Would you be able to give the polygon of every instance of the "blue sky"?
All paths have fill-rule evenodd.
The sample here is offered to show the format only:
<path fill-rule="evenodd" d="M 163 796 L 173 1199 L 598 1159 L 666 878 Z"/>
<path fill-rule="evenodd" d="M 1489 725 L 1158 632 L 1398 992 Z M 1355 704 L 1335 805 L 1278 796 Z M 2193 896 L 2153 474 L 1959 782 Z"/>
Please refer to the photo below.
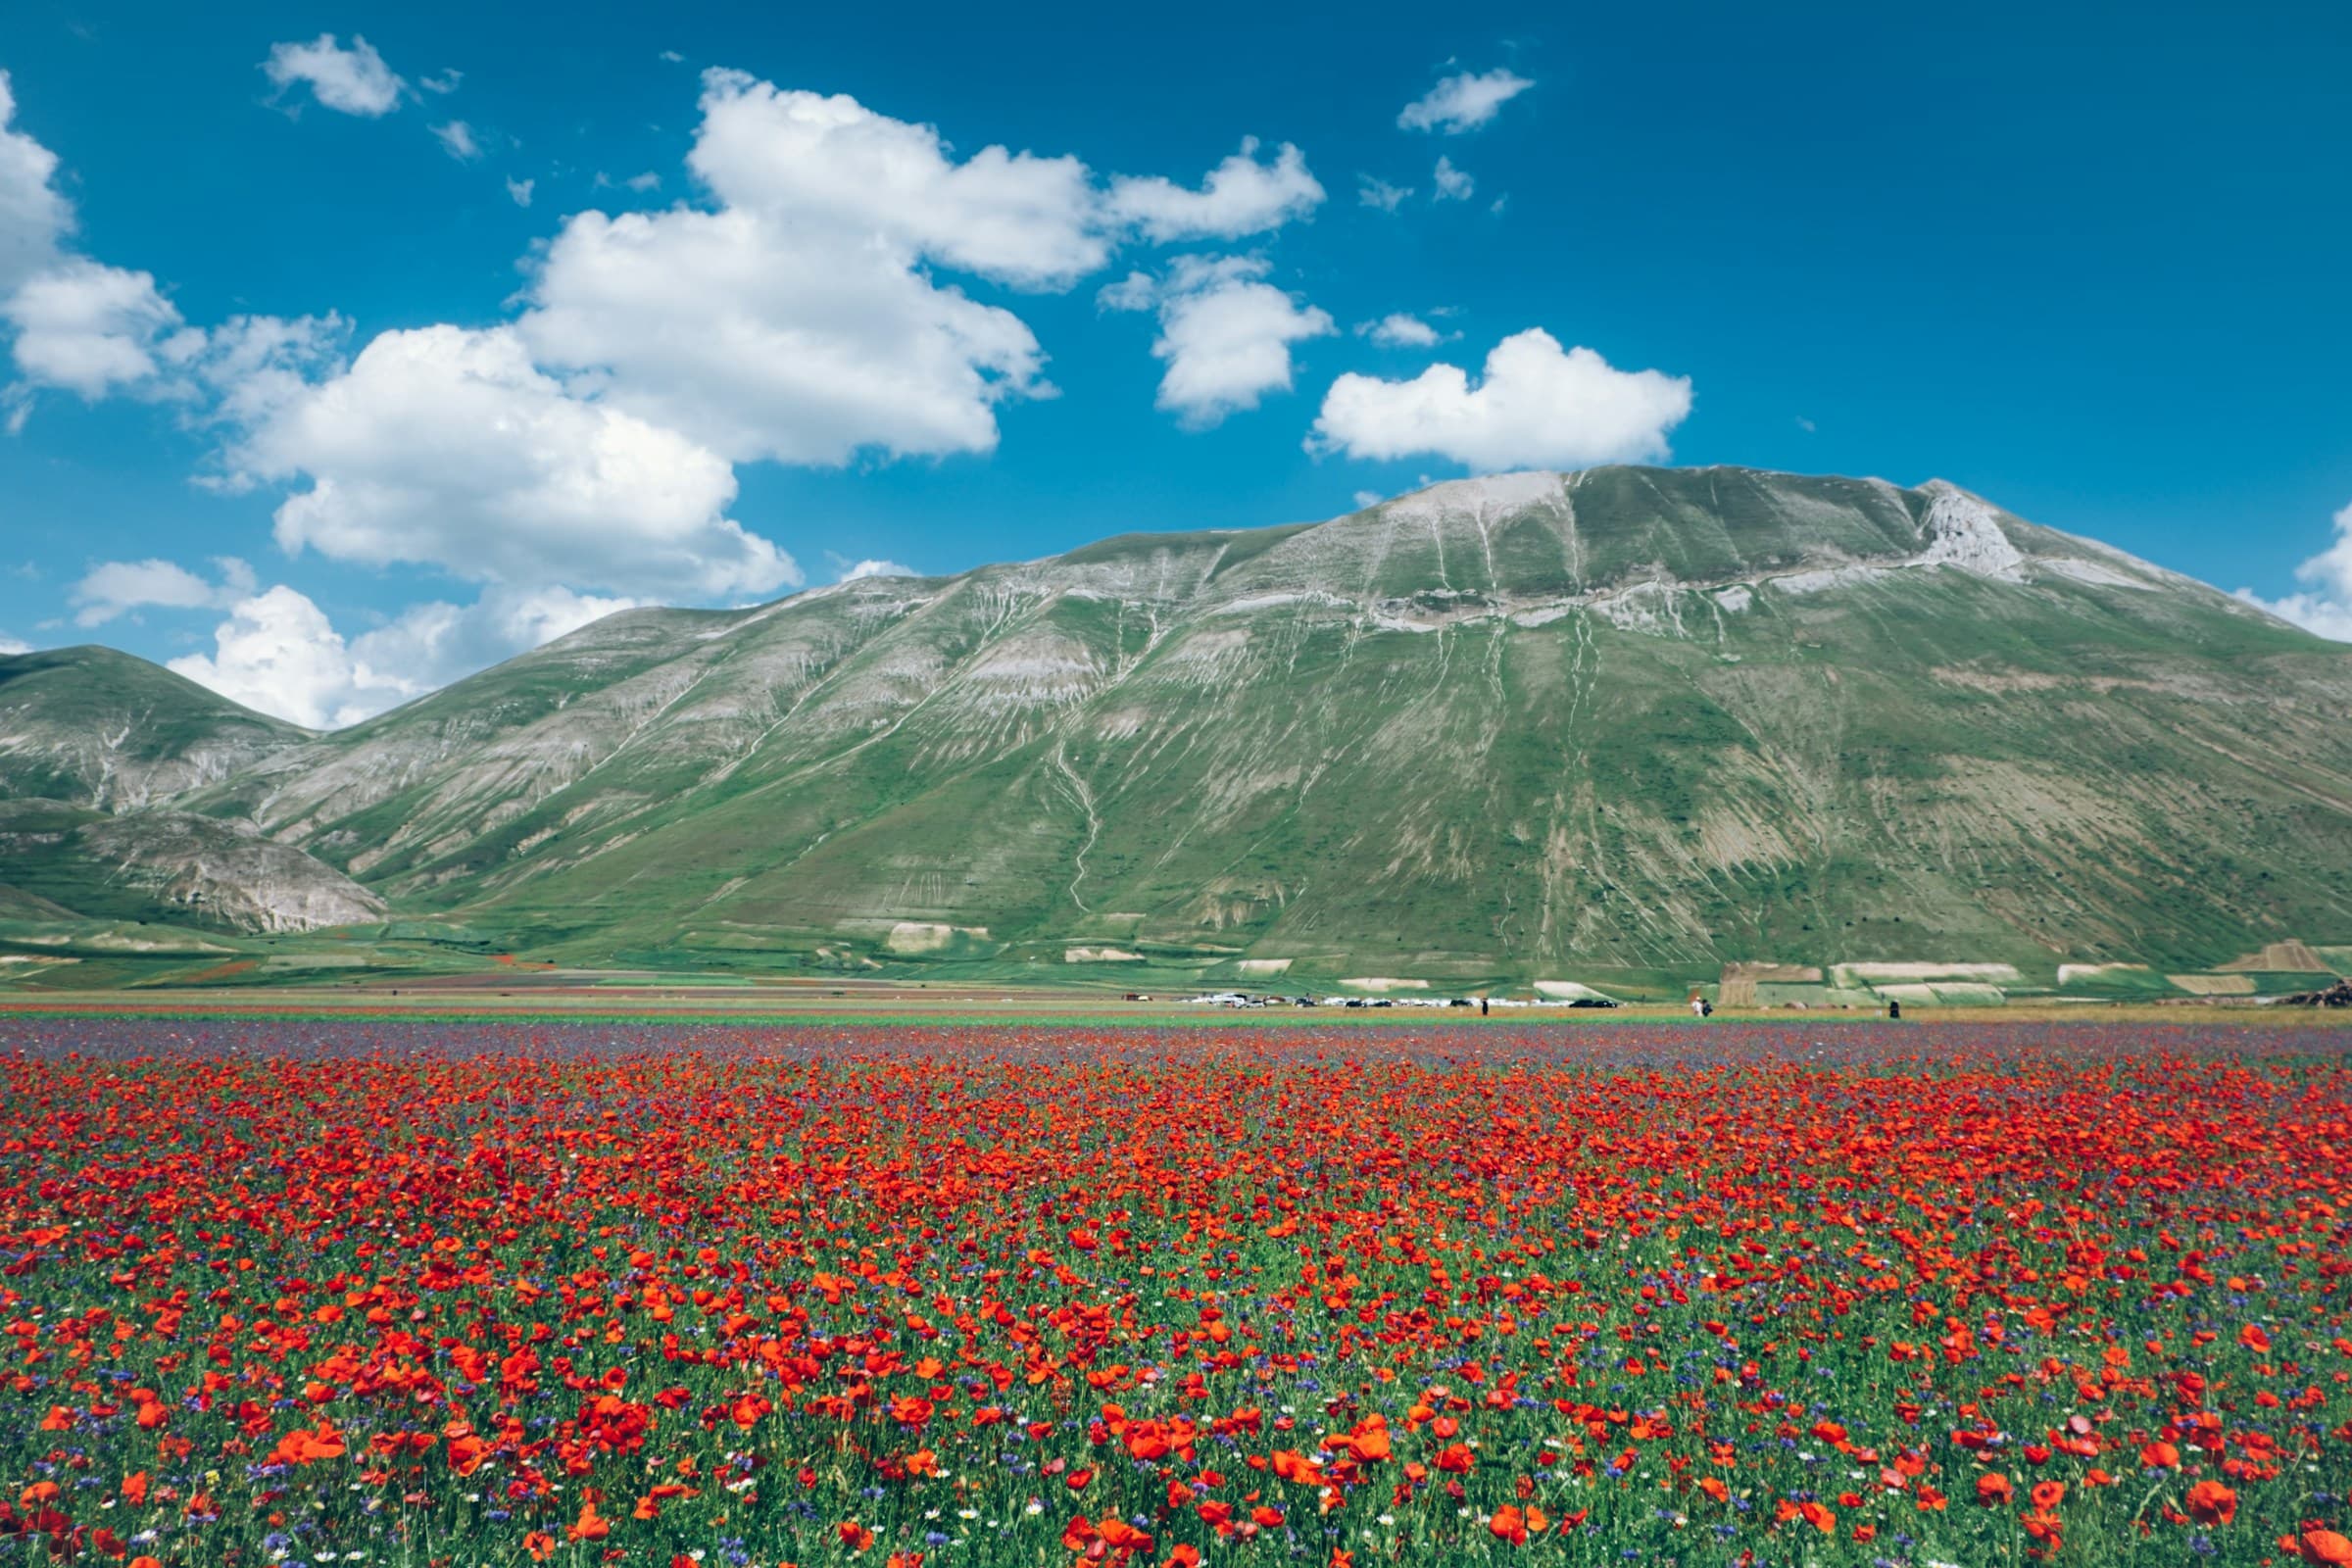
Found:
<path fill-rule="evenodd" d="M 577 6 L 557 25 L 517 8 L 425 4 L 117 5 L 23 0 L 0 13 L 11 114 L 0 147 L 0 641 L 114 643 L 309 723 L 348 722 L 625 602 L 745 603 L 877 562 L 932 572 L 1054 552 L 1115 532 L 1298 521 L 1471 470 L 1647 459 L 1955 480 L 2033 519 L 2099 537 L 2352 638 L 2352 156 L 2341 87 L 2352 75 L 2352 14 L 2339 7 L 1493 7 L 1365 11 L 1345 24 L 1264 5 L 1108 16 L 1109 8 Z"/>

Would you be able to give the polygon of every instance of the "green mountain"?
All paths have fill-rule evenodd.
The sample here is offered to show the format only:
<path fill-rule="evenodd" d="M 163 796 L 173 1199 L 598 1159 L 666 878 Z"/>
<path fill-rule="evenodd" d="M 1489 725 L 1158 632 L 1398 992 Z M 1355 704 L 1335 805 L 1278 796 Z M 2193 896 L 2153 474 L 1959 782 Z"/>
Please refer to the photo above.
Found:
<path fill-rule="evenodd" d="M 272 842 L 246 825 L 166 808 L 164 804 L 228 778 L 315 738 L 308 730 L 252 711 L 166 669 L 113 649 L 83 646 L 0 659 L 0 919 L 90 918 L 182 922 L 244 931 L 301 930 L 381 917 L 383 906 L 375 896 L 293 847 Z"/>
<path fill-rule="evenodd" d="M 2351 943 L 2352 652 L 2108 547 L 2031 524 L 1958 489 L 1717 468 L 1607 468 L 1450 482 L 1319 525 L 1118 537 L 1055 558 L 935 579 L 864 578 L 740 612 L 630 611 L 351 730 L 269 740 L 220 768 L 158 729 L 113 743 L 211 773 L 170 794 L 172 809 L 238 823 L 412 914 L 459 919 L 534 956 L 643 963 L 1110 975 L 1172 965 L 1204 975 L 1522 980 L 1575 975 L 1677 983 L 1739 961 L 1787 965 L 2132 963 L 2201 970 L 2272 942 Z M 21 876 L 0 857 L 0 880 L 80 910 L 81 889 Z M 0 729 L 13 676 L 0 661 Z"/>
<path fill-rule="evenodd" d="M 264 838 L 249 825 L 157 807 L 114 815 L 48 799 L 0 800 L 0 858 L 16 900 L 34 899 L 80 918 L 193 924 L 248 932 L 301 931 L 382 919 L 387 911 L 380 898 L 294 847 Z"/>
<path fill-rule="evenodd" d="M 313 737 L 308 730 L 253 711 L 178 675 L 135 657 L 100 646 L 79 646 L 0 659 L 0 800 L 41 796 L 108 811 L 131 810 L 175 797 L 229 776 Z"/>

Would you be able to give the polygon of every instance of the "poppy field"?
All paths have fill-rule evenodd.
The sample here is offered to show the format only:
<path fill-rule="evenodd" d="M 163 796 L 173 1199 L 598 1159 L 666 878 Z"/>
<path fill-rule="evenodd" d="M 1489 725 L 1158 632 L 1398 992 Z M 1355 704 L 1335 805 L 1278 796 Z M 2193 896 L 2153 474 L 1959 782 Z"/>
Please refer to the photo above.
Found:
<path fill-rule="evenodd" d="M 789 1028 L 143 1022 L 0 1021 L 0 1564 L 834 1565 L 1914 1564 L 2352 1563 L 2352 1036 L 2325 1029 L 2068 1025 Z"/>

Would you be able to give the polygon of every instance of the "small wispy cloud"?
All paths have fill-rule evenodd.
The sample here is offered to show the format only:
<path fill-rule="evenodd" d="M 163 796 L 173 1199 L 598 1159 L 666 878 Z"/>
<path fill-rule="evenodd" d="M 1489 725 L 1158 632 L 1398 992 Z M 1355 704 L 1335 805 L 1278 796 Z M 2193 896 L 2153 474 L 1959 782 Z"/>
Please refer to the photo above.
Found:
<path fill-rule="evenodd" d="M 463 120 L 454 120 L 431 127 L 431 131 L 451 157 L 462 162 L 473 162 L 482 155 L 471 126 Z"/>
<path fill-rule="evenodd" d="M 1503 67 L 1483 74 L 1459 73 L 1444 77 L 1426 94 L 1400 111 L 1396 123 L 1402 128 L 1461 135 L 1493 122 L 1502 105 L 1536 84 Z"/>
<path fill-rule="evenodd" d="M 828 559 L 837 571 L 837 581 L 847 582 L 876 577 L 912 577 L 921 575 L 912 568 L 888 559 L 869 558 L 854 561 L 833 552 L 827 552 Z"/>
<path fill-rule="evenodd" d="M 334 33 L 323 33 L 311 42 L 275 42 L 260 68 L 280 92 L 300 83 L 308 86 L 318 105 L 340 113 L 366 118 L 378 118 L 397 109 L 406 83 L 364 37 L 355 35 L 349 48 L 342 47 Z"/>
<path fill-rule="evenodd" d="M 1393 313 L 1378 319 L 1361 323 L 1354 330 L 1382 347 L 1433 347 L 1459 336 L 1459 332 L 1442 333 L 1432 324 L 1408 313 Z"/>

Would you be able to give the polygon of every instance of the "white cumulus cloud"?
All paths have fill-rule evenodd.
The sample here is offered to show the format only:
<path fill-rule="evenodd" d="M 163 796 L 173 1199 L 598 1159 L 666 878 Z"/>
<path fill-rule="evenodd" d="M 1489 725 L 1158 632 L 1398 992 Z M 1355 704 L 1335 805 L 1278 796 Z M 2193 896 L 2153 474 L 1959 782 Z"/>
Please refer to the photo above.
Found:
<path fill-rule="evenodd" d="M 1461 368 L 1440 363 L 1405 381 L 1344 373 L 1330 387 L 1307 443 L 1310 450 L 1379 460 L 1433 453 L 1484 471 L 1528 467 L 1577 467 L 1593 464 L 1657 460 L 1668 455 L 1667 433 L 1690 411 L 1691 382 L 1651 369 L 1619 371 L 1589 347 L 1567 350 L 1541 328 L 1505 337 L 1490 354 L 1476 385 Z"/>
<path fill-rule="evenodd" d="M 366 118 L 382 117 L 398 107 L 405 84 L 365 38 L 355 34 L 350 47 L 342 47 L 334 33 L 323 33 L 311 42 L 275 42 L 261 69 L 281 92 L 299 82 L 308 85 L 319 105 L 338 112 Z"/>
<path fill-rule="evenodd" d="M 10 76 L 0 71 L 0 327 L 9 336 L 16 373 L 9 426 L 20 426 L 30 407 L 25 395 L 33 388 L 58 386 L 91 400 L 127 387 L 152 394 L 168 339 L 180 325 L 180 317 L 146 272 L 109 267 L 61 249 L 75 223 L 73 208 L 54 184 L 59 161 L 49 148 L 13 127 L 16 105 Z"/>
<path fill-rule="evenodd" d="M 998 441 L 997 407 L 1007 400 L 1050 395 L 1036 336 L 1011 310 L 979 302 L 934 275 L 934 267 L 960 269 L 1022 287 L 1060 287 L 1103 262 L 1106 245 L 1093 225 L 1094 193 L 1084 164 L 987 148 L 957 163 L 932 129 L 876 115 L 848 98 L 783 91 L 735 72 L 706 73 L 702 122 L 688 163 L 715 200 L 715 211 L 683 206 L 657 213 L 582 213 L 569 220 L 538 264 L 518 329 L 542 364 L 571 376 L 610 404 L 679 430 L 731 460 L 839 466 L 867 451 L 894 457 L 991 452 Z"/>
<path fill-rule="evenodd" d="M 1163 176 L 1120 177 L 1111 184 L 1106 206 L 1114 220 L 1134 224 L 1152 241 L 1162 243 L 1200 238 L 1237 238 L 1268 231 L 1312 212 L 1326 198 L 1323 188 L 1307 169 L 1302 154 L 1297 146 L 1284 142 L 1270 162 L 1258 161 L 1258 139 L 1251 137 L 1208 173 L 1200 189 L 1188 189 Z"/>
<path fill-rule="evenodd" d="M 505 187 L 512 200 L 519 207 L 530 208 L 536 179 L 528 178 L 517 180 L 509 176 L 505 181 Z"/>
<path fill-rule="evenodd" d="M 104 624 L 129 612 L 146 607 L 177 609 L 226 609 L 254 594 L 258 582 L 250 565 L 234 557 L 221 557 L 213 563 L 220 574 L 217 583 L 167 560 L 153 558 L 136 562 L 105 562 L 89 569 L 68 592 L 77 625 L 87 627 Z"/>
<path fill-rule="evenodd" d="M 1475 180 L 1473 176 L 1454 166 L 1447 157 L 1441 155 L 1433 171 L 1434 200 L 1468 200 L 1474 192 Z"/>
<path fill-rule="evenodd" d="M 990 145 L 958 163 L 934 128 L 878 115 L 850 97 L 781 89 L 740 72 L 713 69 L 704 74 L 703 122 L 688 161 L 693 172 L 729 207 L 887 245 L 900 256 L 920 256 L 1019 286 L 1061 286 L 1103 265 L 1108 244 L 1096 220 L 1097 195 L 1087 166 L 1074 157 L 1043 157 Z"/>
<path fill-rule="evenodd" d="M 12 657 L 31 652 L 31 645 L 22 640 L 4 633 L 0 633 L 0 657 Z"/>
<path fill-rule="evenodd" d="M 2352 642 L 2352 504 L 2333 514 L 2334 540 L 2328 550 L 2301 563 L 2295 576 L 2309 588 L 2271 601 L 2247 589 L 2239 589 L 2236 596 L 2319 635 L 2338 642 Z"/>
<path fill-rule="evenodd" d="M 1396 122 L 1401 128 L 1460 134 L 1490 123 L 1503 104 L 1536 84 L 1503 67 L 1483 74 L 1459 73 L 1443 77 L 1427 94 L 1404 107 Z"/>
<path fill-rule="evenodd" d="M 1011 313 L 937 283 L 907 256 L 872 239 L 817 230 L 745 208 L 709 213 L 679 207 L 660 214 L 582 214 L 570 220 L 544 255 L 519 330 L 544 365 L 576 374 L 610 403 L 683 431 L 732 459 L 837 466 L 871 448 L 895 457 L 992 451 L 1000 438 L 995 410 L 1005 399 L 1044 395 L 1041 349 L 1029 327 Z"/>
<path fill-rule="evenodd" d="M 1386 213 L 1396 213 L 1414 192 L 1412 187 L 1400 186 L 1368 174 L 1360 174 L 1358 178 L 1358 204 Z"/>
<path fill-rule="evenodd" d="M 910 577 L 920 575 L 911 568 L 896 562 L 882 559 L 865 559 L 844 564 L 841 568 L 838 580 L 845 582 L 874 577 Z"/>
<path fill-rule="evenodd" d="M 1099 302 L 1112 309 L 1138 309 L 1156 303 L 1161 330 L 1152 352 L 1166 365 L 1155 403 L 1176 415 L 1190 428 L 1206 428 L 1235 412 L 1255 408 L 1265 393 L 1292 387 L 1291 344 L 1335 331 L 1330 315 L 1262 280 L 1271 268 L 1262 258 L 1179 258 L 1163 283 L 1137 273 L 1102 292 Z"/>
<path fill-rule="evenodd" d="M 292 588 L 280 585 L 239 603 L 215 632 L 215 653 L 183 656 L 168 662 L 172 670 L 247 707 L 314 729 L 344 725 L 402 701 L 407 694 L 396 679 L 358 668 L 343 639 L 316 604 Z"/>
<path fill-rule="evenodd" d="M 581 400 L 534 366 L 519 336 L 508 328 L 475 331 L 445 325 L 380 334 L 343 370 L 314 384 L 283 388 L 227 454 L 231 481 L 309 482 L 275 512 L 275 538 L 289 554 L 312 548 L 338 561 L 433 564 L 464 578 L 522 587 L 562 583 L 703 597 L 764 593 L 802 579 L 790 556 L 724 515 L 737 487 L 728 462 L 683 435 L 602 403 Z"/>
<path fill-rule="evenodd" d="M 151 274 L 104 265 L 82 258 L 67 258 L 25 281 L 0 304 L 0 316 L 15 332 L 12 353 L 23 384 L 63 388 L 92 400 L 121 389 L 156 390 L 161 358 L 174 349 L 170 340 L 182 323 L 178 311 L 159 293 Z"/>
<path fill-rule="evenodd" d="M 58 244 L 74 225 L 73 209 L 53 183 L 59 161 L 54 153 L 26 133 L 12 127 L 17 107 L 9 73 L 0 71 L 0 292 L 9 291 L 55 261 Z"/>
<path fill-rule="evenodd" d="M 108 266 L 63 249 L 75 216 L 53 182 L 59 161 L 46 147 L 11 128 L 16 107 L 10 77 L 0 71 L 0 336 L 8 339 L 17 376 L 6 394 L 9 429 L 20 429 L 30 409 L 30 392 L 43 387 L 65 388 L 90 400 L 124 390 L 141 397 L 171 397 L 187 390 L 169 374 L 172 365 L 201 346 L 202 336 L 184 330 L 179 314 L 147 272 Z"/>

